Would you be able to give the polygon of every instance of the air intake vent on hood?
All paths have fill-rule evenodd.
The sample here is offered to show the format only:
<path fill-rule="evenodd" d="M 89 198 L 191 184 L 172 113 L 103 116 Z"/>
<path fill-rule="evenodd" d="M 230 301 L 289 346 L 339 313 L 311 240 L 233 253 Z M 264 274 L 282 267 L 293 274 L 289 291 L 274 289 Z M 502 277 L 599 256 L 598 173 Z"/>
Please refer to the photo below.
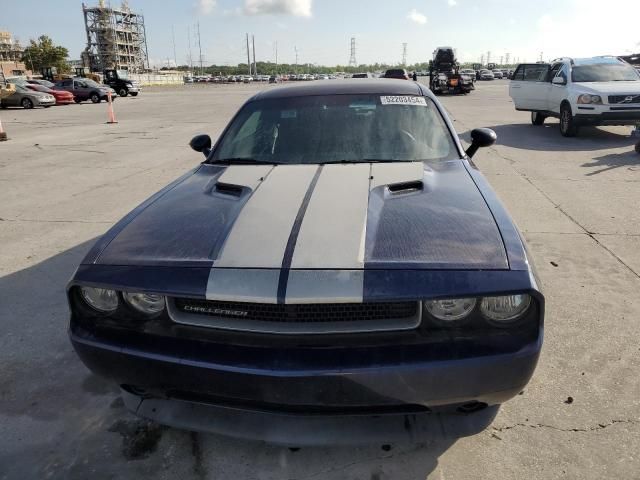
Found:
<path fill-rule="evenodd" d="M 419 181 L 414 181 L 395 184 L 388 186 L 390 192 L 396 194 L 409 193 L 418 191 L 422 191 L 424 186 L 422 181 L 418 180 Z"/>
<path fill-rule="evenodd" d="M 243 187 L 236 185 L 220 183 L 216 183 L 215 191 L 222 194 L 229 195 L 237 197 L 241 196 L 243 191 Z"/>

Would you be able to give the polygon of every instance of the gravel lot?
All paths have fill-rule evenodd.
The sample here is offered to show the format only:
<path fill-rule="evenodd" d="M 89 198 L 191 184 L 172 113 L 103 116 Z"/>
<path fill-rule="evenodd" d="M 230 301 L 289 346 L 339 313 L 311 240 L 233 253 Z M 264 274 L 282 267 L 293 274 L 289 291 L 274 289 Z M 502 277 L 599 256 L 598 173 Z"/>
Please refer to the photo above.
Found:
<path fill-rule="evenodd" d="M 106 125 L 106 105 L 73 105 L 41 110 L 2 110 L 0 116 L 11 140 L 0 144 L 0 462 L 0 479 L 109 479 L 113 478 L 194 479 L 465 479 L 640 478 L 640 161 L 626 127 L 584 129 L 577 139 L 562 138 L 553 119 L 543 127 L 532 127 L 527 114 L 515 112 L 504 81 L 482 83 L 469 97 L 441 97 L 464 140 L 475 126 L 493 127 L 499 135 L 498 146 L 479 152 L 475 161 L 501 197 L 527 239 L 548 297 L 545 345 L 537 373 L 524 393 L 503 406 L 491 425 L 475 436 L 460 438 L 442 428 L 421 444 L 380 447 L 290 449 L 164 428 L 141 421 L 125 412 L 116 387 L 90 374 L 74 354 L 66 336 L 68 314 L 63 287 L 94 239 L 141 201 L 202 159 L 186 146 L 193 134 L 208 133 L 215 137 L 247 96 L 266 85 L 200 85 L 146 90 L 137 98 L 118 99 L 115 104 L 119 125 Z"/>

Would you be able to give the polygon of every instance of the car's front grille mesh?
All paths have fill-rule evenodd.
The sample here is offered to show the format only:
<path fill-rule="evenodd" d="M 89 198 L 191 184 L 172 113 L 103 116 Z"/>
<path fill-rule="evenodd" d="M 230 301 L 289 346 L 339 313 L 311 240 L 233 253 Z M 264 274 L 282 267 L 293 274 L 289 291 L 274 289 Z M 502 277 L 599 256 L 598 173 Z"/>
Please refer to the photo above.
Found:
<path fill-rule="evenodd" d="M 219 318 L 272 322 L 295 323 L 346 322 L 364 322 L 409 319 L 416 317 L 418 313 L 418 302 L 354 303 L 300 304 L 274 304 L 230 302 L 174 298 L 176 309 L 185 314 L 201 315 Z"/>
<path fill-rule="evenodd" d="M 609 104 L 640 104 L 640 94 L 633 95 L 617 95 L 609 96 Z"/>

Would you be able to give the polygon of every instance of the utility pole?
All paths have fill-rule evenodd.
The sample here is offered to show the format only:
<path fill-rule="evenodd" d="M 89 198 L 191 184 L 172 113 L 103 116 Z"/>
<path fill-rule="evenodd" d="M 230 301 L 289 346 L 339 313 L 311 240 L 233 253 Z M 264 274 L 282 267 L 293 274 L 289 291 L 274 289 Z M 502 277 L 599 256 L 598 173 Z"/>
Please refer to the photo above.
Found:
<path fill-rule="evenodd" d="M 201 40 L 199 22 L 198 20 L 197 27 L 198 39 L 199 55 L 200 71 L 200 75 L 203 75 L 203 61 L 201 45 Z"/>
<path fill-rule="evenodd" d="M 505 57 L 505 61 L 507 65 L 510 65 L 510 53 L 506 53 Z"/>
<path fill-rule="evenodd" d="M 248 32 L 246 35 L 246 42 L 247 56 L 248 70 L 248 74 L 251 75 L 251 61 L 250 56 L 249 39 Z"/>
<path fill-rule="evenodd" d="M 276 40 L 275 45 L 275 70 L 276 76 L 278 73 L 278 43 Z"/>
<path fill-rule="evenodd" d="M 402 45 L 403 49 L 402 58 L 402 65 L 405 66 L 406 66 L 407 54 L 407 43 L 403 43 Z"/>
<path fill-rule="evenodd" d="M 188 38 L 189 52 L 189 56 L 190 74 L 193 75 L 193 68 L 192 51 L 191 44 L 190 27 L 188 27 Z"/>
<path fill-rule="evenodd" d="M 503 66 L 504 56 L 501 56 L 500 59 L 500 66 Z"/>
<path fill-rule="evenodd" d="M 485 61 L 484 63 L 485 57 L 483 53 L 481 56 L 480 63 L 483 67 L 485 65 Z"/>
<path fill-rule="evenodd" d="M 297 75 L 298 71 L 298 53 L 297 46 L 294 46 L 295 54 L 295 72 Z"/>
<path fill-rule="evenodd" d="M 540 52 L 540 57 L 539 59 L 541 63 L 543 60 L 543 52 Z"/>
<path fill-rule="evenodd" d="M 487 54 L 487 67 L 490 64 L 491 60 L 491 51 L 488 51 Z"/>
<path fill-rule="evenodd" d="M 174 25 L 172 25 L 172 38 L 173 42 L 174 60 L 175 68 L 177 68 L 177 56 L 176 51 L 175 36 L 175 32 Z"/>
<path fill-rule="evenodd" d="M 255 49 L 255 39 L 254 35 L 252 35 L 252 39 L 253 55 L 253 59 L 254 75 L 257 75 L 257 67 Z"/>
<path fill-rule="evenodd" d="M 349 67 L 357 67 L 356 54 L 356 38 L 352 36 L 351 40 L 350 51 Z"/>

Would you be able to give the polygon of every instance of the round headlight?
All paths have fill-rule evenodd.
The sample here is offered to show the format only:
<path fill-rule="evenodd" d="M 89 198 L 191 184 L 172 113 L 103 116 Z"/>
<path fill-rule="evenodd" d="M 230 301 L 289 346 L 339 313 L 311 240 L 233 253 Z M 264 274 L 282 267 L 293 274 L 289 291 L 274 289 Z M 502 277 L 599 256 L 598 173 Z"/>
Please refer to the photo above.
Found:
<path fill-rule="evenodd" d="M 486 318 L 495 322 L 511 322 L 521 317 L 528 308 L 531 302 L 531 297 L 526 294 L 520 294 L 518 295 L 487 297 L 483 298 L 480 306 L 481 312 Z"/>
<path fill-rule="evenodd" d="M 476 304 L 476 298 L 463 298 L 461 299 L 455 299 L 433 300 L 424 302 L 424 306 L 431 315 L 437 319 L 443 321 L 455 321 L 460 320 L 468 316 L 474 308 Z"/>
<path fill-rule="evenodd" d="M 132 293 L 126 292 L 122 294 L 128 304 L 137 310 L 145 314 L 152 315 L 159 313 L 165 308 L 165 297 L 160 295 L 143 293 Z"/>
<path fill-rule="evenodd" d="M 85 287 L 81 287 L 81 296 L 88 305 L 97 311 L 105 313 L 116 311 L 119 302 L 117 292 L 114 290 L 101 288 Z"/>

